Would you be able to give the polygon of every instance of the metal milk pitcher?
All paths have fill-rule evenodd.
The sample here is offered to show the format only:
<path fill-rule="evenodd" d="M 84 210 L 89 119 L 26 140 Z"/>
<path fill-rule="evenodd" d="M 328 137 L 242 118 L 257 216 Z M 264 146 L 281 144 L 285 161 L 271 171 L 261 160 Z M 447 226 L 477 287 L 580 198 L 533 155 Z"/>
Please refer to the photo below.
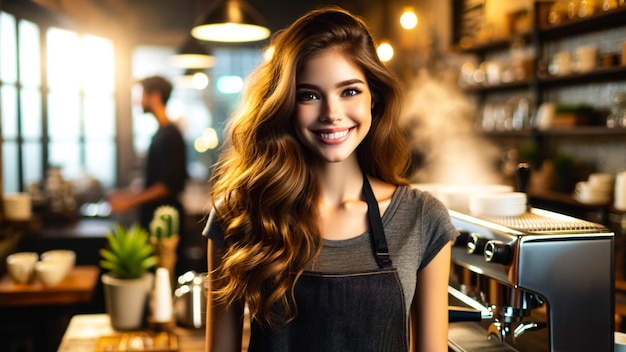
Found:
<path fill-rule="evenodd" d="M 178 277 L 178 285 L 174 295 L 174 308 L 177 323 L 182 326 L 192 328 L 201 328 L 205 327 L 207 292 L 207 281 L 208 273 L 197 273 L 194 271 L 189 271 Z"/>

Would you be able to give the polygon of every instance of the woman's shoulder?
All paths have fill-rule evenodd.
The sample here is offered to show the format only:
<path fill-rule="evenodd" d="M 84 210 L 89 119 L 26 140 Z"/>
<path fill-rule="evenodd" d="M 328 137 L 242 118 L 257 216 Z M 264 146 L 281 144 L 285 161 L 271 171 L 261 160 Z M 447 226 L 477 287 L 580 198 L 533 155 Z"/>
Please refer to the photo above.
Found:
<path fill-rule="evenodd" d="M 447 209 L 443 203 L 437 198 L 427 191 L 421 189 L 413 185 L 403 185 L 397 187 L 396 191 L 393 198 L 392 204 L 402 208 L 409 209 L 412 211 L 422 211 L 419 209 L 428 209 L 431 211 L 435 210 L 442 212 L 447 212 Z"/>

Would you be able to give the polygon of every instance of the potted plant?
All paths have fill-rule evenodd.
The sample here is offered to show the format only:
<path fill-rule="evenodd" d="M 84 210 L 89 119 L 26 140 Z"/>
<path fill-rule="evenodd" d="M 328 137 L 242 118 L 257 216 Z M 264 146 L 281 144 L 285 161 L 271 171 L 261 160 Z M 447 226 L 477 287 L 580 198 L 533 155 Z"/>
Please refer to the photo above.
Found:
<path fill-rule="evenodd" d="M 143 325 L 148 299 L 153 283 L 153 274 L 148 270 L 156 266 L 157 260 L 147 231 L 137 224 L 127 229 L 117 224 L 112 232 L 107 233 L 108 247 L 100 250 L 101 259 L 100 264 L 101 268 L 108 271 L 102 275 L 106 309 L 110 317 L 112 327 L 117 330 L 133 330 L 139 328 Z"/>

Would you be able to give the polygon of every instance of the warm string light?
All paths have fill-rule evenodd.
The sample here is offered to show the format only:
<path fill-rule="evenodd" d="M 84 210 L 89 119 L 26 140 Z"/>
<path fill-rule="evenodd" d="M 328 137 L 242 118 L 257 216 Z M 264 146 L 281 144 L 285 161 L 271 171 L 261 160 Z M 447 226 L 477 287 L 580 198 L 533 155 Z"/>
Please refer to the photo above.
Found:
<path fill-rule="evenodd" d="M 402 27 L 406 30 L 412 30 L 417 26 L 418 22 L 418 18 L 413 8 L 411 7 L 405 7 L 400 17 L 400 23 Z M 379 59 L 383 62 L 387 62 L 391 60 L 394 55 L 394 51 L 393 47 L 389 41 L 385 40 L 379 44 L 377 48 L 377 52 Z"/>
<path fill-rule="evenodd" d="M 418 18 L 415 12 L 412 7 L 405 7 L 402 14 L 400 18 L 400 23 L 403 28 L 407 30 L 410 30 L 416 27 L 418 23 Z"/>
<path fill-rule="evenodd" d="M 383 62 L 387 62 L 391 60 L 393 58 L 394 54 L 394 50 L 392 46 L 389 42 L 385 41 L 382 41 L 377 48 L 377 52 L 379 59 Z"/>

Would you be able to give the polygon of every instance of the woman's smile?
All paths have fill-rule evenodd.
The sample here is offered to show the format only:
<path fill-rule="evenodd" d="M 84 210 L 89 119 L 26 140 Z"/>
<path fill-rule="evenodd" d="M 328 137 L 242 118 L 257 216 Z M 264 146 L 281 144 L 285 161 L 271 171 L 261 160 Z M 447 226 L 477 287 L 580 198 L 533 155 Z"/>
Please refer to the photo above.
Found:
<path fill-rule="evenodd" d="M 313 131 L 318 135 L 321 142 L 328 144 L 339 144 L 343 142 L 348 139 L 348 135 L 355 129 L 355 127 L 351 127 L 346 129 L 338 129 L 332 130 L 332 129 Z"/>

